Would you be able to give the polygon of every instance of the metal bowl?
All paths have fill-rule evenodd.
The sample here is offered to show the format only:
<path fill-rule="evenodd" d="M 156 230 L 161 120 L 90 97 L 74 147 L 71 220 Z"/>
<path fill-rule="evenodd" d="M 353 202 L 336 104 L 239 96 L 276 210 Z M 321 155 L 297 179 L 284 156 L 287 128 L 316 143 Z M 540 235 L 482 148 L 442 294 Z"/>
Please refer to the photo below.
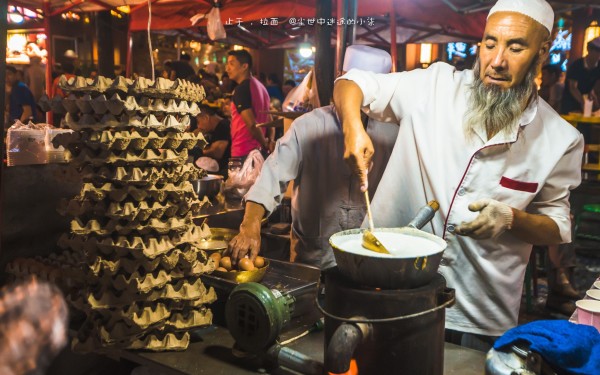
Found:
<path fill-rule="evenodd" d="M 251 271 L 239 271 L 231 272 L 213 271 L 213 275 L 217 276 L 224 279 L 232 281 L 237 283 L 254 282 L 260 282 L 263 278 L 269 266 L 269 260 L 265 259 L 265 264 L 262 268 L 257 268 Z"/>
<path fill-rule="evenodd" d="M 196 244 L 200 249 L 210 252 L 217 251 L 221 252 L 227 249 L 228 244 L 239 232 L 238 230 L 226 228 L 210 228 L 211 236 L 201 240 Z"/>
<path fill-rule="evenodd" d="M 200 199 L 203 199 L 205 196 L 209 198 L 213 198 L 220 192 L 221 186 L 223 180 L 223 176 L 213 174 L 209 174 L 204 177 L 198 180 L 191 180 L 194 190 Z"/>
<path fill-rule="evenodd" d="M 404 289 L 415 288 L 426 285 L 435 277 L 444 251 L 447 245 L 443 239 L 426 232 L 413 228 L 405 227 L 403 228 L 377 228 L 375 232 L 391 232 L 420 237 L 431 241 L 436 244 L 436 249 L 423 256 L 415 257 L 399 257 L 373 252 L 373 255 L 363 255 L 348 251 L 343 248 L 343 236 L 356 235 L 362 236 L 364 229 L 352 229 L 333 234 L 329 241 L 332 247 L 339 271 L 345 276 L 359 285 L 389 289 Z"/>

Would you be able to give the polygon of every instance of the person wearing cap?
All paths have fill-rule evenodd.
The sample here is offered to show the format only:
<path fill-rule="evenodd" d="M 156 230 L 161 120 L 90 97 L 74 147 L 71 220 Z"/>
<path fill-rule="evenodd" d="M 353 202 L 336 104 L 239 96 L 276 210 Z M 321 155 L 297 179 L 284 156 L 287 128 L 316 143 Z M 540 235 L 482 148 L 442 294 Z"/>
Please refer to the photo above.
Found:
<path fill-rule="evenodd" d="M 73 71 L 72 73 L 77 76 L 83 75 L 80 66 L 80 61 L 77 53 L 73 50 L 70 49 L 65 51 L 63 55 L 63 64 L 70 64 L 74 66 Z"/>
<path fill-rule="evenodd" d="M 561 103 L 561 114 L 568 114 L 571 112 L 583 112 L 584 104 L 584 95 L 590 95 L 590 99 L 594 100 L 595 104 L 598 105 L 598 100 L 593 90 L 595 84 L 600 78 L 600 36 L 587 43 L 588 53 L 586 56 L 576 60 L 567 68 L 566 82 Z"/>
<path fill-rule="evenodd" d="M 363 189 L 368 187 L 366 172 L 373 154 L 379 152 L 361 127 L 360 108 L 365 109 L 374 119 L 399 122 L 400 127 L 395 146 L 372 203 L 375 227 L 394 227 L 406 225 L 421 206 L 435 198 L 440 204 L 440 210 L 424 230 L 444 238 L 448 245 L 443 254 L 439 271 L 456 293 L 456 304 L 446 311 L 447 340 L 476 349 L 487 350 L 496 338 L 517 324 L 524 275 L 533 244 L 548 245 L 570 242 L 569 191 L 579 185 L 583 142 L 581 134 L 564 120 L 542 99 L 538 98 L 534 80 L 549 51 L 554 15 L 552 8 L 545 0 L 498 0 L 490 10 L 477 59 L 472 70 L 457 71 L 449 64 L 438 62 L 425 69 L 390 74 L 350 71 L 335 82 L 334 101 L 344 129 L 345 143 L 345 158 L 361 180 Z"/>
<path fill-rule="evenodd" d="M 328 241 L 330 236 L 340 231 L 359 227 L 365 216 L 366 206 L 357 179 L 343 160 L 343 134 L 333 106 L 325 106 L 314 110 L 296 119 L 284 136 L 277 141 L 273 154 L 268 157 L 263 165 L 260 176 L 246 195 L 246 210 L 239 234 L 229 243 L 229 251 L 235 261 L 248 255 L 253 260 L 260 251 L 260 240 L 261 220 L 266 213 L 270 214 L 280 205 L 289 181 L 293 181 L 291 208 L 292 219 L 290 260 L 319 267 L 324 270 L 335 266 L 333 251 Z M 369 176 L 370 194 L 374 193 L 394 143 L 398 129 L 397 125 L 370 120 L 367 126 L 366 122 L 361 124 L 380 149 L 380 158 L 375 160 Z M 371 47 L 354 45 L 347 48 L 344 61 L 344 69 L 359 68 L 387 74 L 391 69 L 391 57 L 387 52 Z"/>

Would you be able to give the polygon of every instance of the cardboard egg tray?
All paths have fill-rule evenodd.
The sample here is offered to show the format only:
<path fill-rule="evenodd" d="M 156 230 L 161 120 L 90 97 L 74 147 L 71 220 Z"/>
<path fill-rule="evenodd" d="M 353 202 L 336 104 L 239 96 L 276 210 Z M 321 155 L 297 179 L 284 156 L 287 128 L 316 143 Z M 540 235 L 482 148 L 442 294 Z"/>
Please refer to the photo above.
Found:
<path fill-rule="evenodd" d="M 105 237 L 93 235 L 63 234 L 59 239 L 58 246 L 64 249 L 72 249 L 73 251 L 84 252 L 89 255 L 94 255 L 109 256 L 114 255 L 119 257 L 130 256 L 134 258 L 142 260 L 147 258 L 152 259 L 167 253 L 177 247 L 189 243 L 196 243 L 201 241 L 200 230 L 197 226 L 190 226 L 184 233 L 174 232 L 169 232 L 168 234 L 159 236 L 151 235 L 142 236 L 138 235 L 124 236 L 124 235 Z"/>
<path fill-rule="evenodd" d="M 110 346 L 105 343 L 101 343 L 100 339 L 92 337 L 89 333 L 84 332 L 82 335 L 75 338 L 72 343 L 72 350 L 79 352 L 90 352 L 100 350 L 104 347 L 117 347 L 125 349 L 140 349 L 152 351 L 163 351 L 167 350 L 176 351 L 182 351 L 188 348 L 190 338 L 189 333 L 184 331 L 172 332 L 158 330 L 156 331 L 150 331 L 140 338 L 133 340 L 120 342 L 116 342 Z"/>
<path fill-rule="evenodd" d="M 188 153 L 187 149 L 177 151 L 166 149 L 152 150 L 154 149 L 117 151 L 111 150 L 92 150 L 88 148 L 84 148 L 76 151 L 65 150 L 65 159 L 69 161 L 74 167 L 84 167 L 87 165 L 98 167 L 108 164 L 113 164 L 116 166 L 122 166 L 126 165 L 135 166 L 155 166 L 181 164 L 186 161 L 188 157 Z"/>
<path fill-rule="evenodd" d="M 89 279 L 89 284 L 97 288 L 97 285 L 110 286 L 116 290 L 134 293 L 147 293 L 154 289 L 162 288 L 169 283 L 175 282 L 179 279 L 210 273 L 215 268 L 213 263 L 204 264 L 200 262 L 194 262 L 191 268 L 185 269 L 178 267 L 168 270 L 156 268 L 152 273 L 146 273 L 138 271 L 130 274 L 119 273 L 115 275 L 108 273 L 101 273 Z"/>
<path fill-rule="evenodd" d="M 201 111 L 195 101 L 190 104 L 185 100 L 180 100 L 179 103 L 174 99 L 162 100 L 164 99 L 151 99 L 147 97 L 141 97 L 139 101 L 133 96 L 126 96 L 123 100 L 117 92 L 108 98 L 105 94 L 100 94 L 94 97 L 89 93 L 82 96 L 78 96 L 72 93 L 62 100 L 62 105 L 67 113 L 77 113 L 103 115 L 109 113 L 115 116 L 125 113 L 129 115 L 155 113 L 176 114 L 196 116 Z M 51 108 L 49 101 L 48 105 L 44 105 L 44 108 Z"/>
<path fill-rule="evenodd" d="M 167 201 L 172 203 L 176 203 L 188 198 L 193 198 L 197 196 L 190 182 L 184 182 L 177 185 L 172 183 L 158 184 L 143 187 L 127 185 L 123 186 L 107 182 L 102 184 L 84 183 L 79 196 L 82 199 L 86 199 L 98 202 L 108 199 L 113 202 L 134 201 L 146 201 L 150 200 L 163 203 Z"/>
<path fill-rule="evenodd" d="M 56 143 L 65 145 L 70 149 L 72 153 L 78 148 L 86 147 L 92 150 L 112 150 L 117 151 L 132 150 L 157 149 L 165 148 L 180 151 L 184 149 L 191 149 L 197 146 L 203 148 L 206 144 L 206 142 L 201 134 L 164 132 L 148 131 L 141 131 L 104 130 L 100 131 L 84 131 L 76 133 L 68 133 L 57 136 Z"/>
<path fill-rule="evenodd" d="M 82 222 L 80 218 L 76 218 L 71 221 L 71 233 L 86 235 L 93 234 L 101 236 L 108 236 L 115 232 L 126 235 L 131 234 L 147 235 L 154 233 L 161 235 L 166 234 L 172 231 L 184 233 L 193 224 L 191 217 L 181 218 L 174 217 L 163 220 L 153 218 L 143 222 L 132 221 L 124 224 L 119 220 L 92 219 L 86 222 Z"/>
<path fill-rule="evenodd" d="M 164 116 L 162 115 L 148 114 L 144 116 L 122 114 L 122 115 L 115 116 L 109 113 L 100 116 L 91 114 L 78 115 L 78 114 L 67 113 L 63 120 L 65 126 L 76 131 L 91 129 L 89 130 L 100 130 L 111 129 L 122 130 L 133 129 L 163 131 L 171 131 L 182 132 L 190 126 L 190 115 L 177 115 L 169 114 Z"/>
<path fill-rule="evenodd" d="M 183 244 L 180 248 L 176 248 L 168 253 L 162 255 L 153 259 L 146 259 L 142 260 L 130 257 L 120 257 L 116 256 L 112 259 L 95 255 L 88 255 L 88 265 L 94 275 L 105 274 L 114 275 L 120 272 L 128 274 L 132 274 L 137 271 L 146 273 L 153 272 L 159 266 L 163 269 L 169 271 L 179 267 L 182 269 L 192 269 L 197 261 L 206 263 L 206 255 L 194 245 L 190 244 Z"/>
<path fill-rule="evenodd" d="M 206 201 L 199 201 L 190 182 L 203 176 L 205 172 L 186 162 L 189 149 L 206 145 L 204 137 L 182 132 L 190 125 L 190 116 L 195 116 L 199 110 L 197 103 L 204 98 L 204 90 L 186 81 L 150 80 L 143 78 L 129 80 L 122 77 L 112 80 L 100 76 L 93 80 L 80 77 L 68 79 L 62 76 L 59 86 L 69 94 L 66 98 L 52 98 L 39 105 L 65 114 L 64 123 L 76 133 L 61 136 L 52 143 L 64 146 L 67 159 L 82 175 L 84 182 L 78 196 L 61 204 L 59 212 L 72 217 L 70 232 L 59 239 L 59 246 L 82 254 L 78 266 L 82 274 L 81 286 L 67 296 L 74 307 L 86 313 L 87 319 L 73 344 L 76 349 L 90 350 L 105 347 L 114 347 L 153 350 L 182 350 L 188 345 L 189 336 L 184 330 L 212 323 L 212 312 L 205 306 L 216 299 L 214 289 L 203 286 L 200 276 L 213 271 L 216 265 L 196 244 L 206 235 L 191 221 Z"/>
<path fill-rule="evenodd" d="M 157 323 L 161 323 L 163 329 L 181 330 L 194 328 L 206 325 L 212 321 L 212 312 L 206 308 L 198 310 L 188 309 L 180 311 L 171 311 L 165 305 L 164 309 L 158 309 L 151 313 L 135 316 L 135 320 L 130 320 L 126 318 L 116 318 L 112 316 L 108 319 L 103 319 L 96 323 L 100 327 L 100 337 L 103 342 L 110 343 L 126 340 L 136 339 L 144 335 L 146 329 L 151 328 L 157 328 Z"/>
<path fill-rule="evenodd" d="M 118 291 L 110 286 L 103 286 L 94 291 L 87 291 L 85 295 L 74 297 L 76 298 L 72 303 L 77 304 L 81 310 L 113 309 L 123 307 L 131 304 L 134 302 L 145 301 L 149 302 L 168 299 L 172 302 L 186 301 L 191 306 L 199 306 L 204 304 L 213 302 L 217 297 L 213 288 L 207 289 L 199 277 L 191 277 L 178 280 L 172 284 L 168 284 L 161 288 L 154 289 L 147 293 L 140 293 L 132 294 L 122 291 Z"/>
<path fill-rule="evenodd" d="M 177 185 L 183 182 L 195 180 L 199 179 L 207 173 L 191 164 L 159 167 L 114 166 L 114 165 L 95 167 L 88 165 L 81 170 L 82 177 L 85 182 L 91 182 L 102 181 L 135 186 L 144 186 L 158 184 L 173 183 Z"/>
<path fill-rule="evenodd" d="M 195 102 L 199 102 L 203 100 L 206 95 L 202 86 L 188 81 L 178 79 L 174 81 L 160 77 L 153 81 L 144 77 L 140 77 L 134 80 L 129 79 L 119 76 L 114 80 L 101 76 L 92 79 L 79 76 L 68 78 L 64 75 L 60 77 L 58 85 L 63 90 L 67 92 L 89 94 L 93 95 L 102 94 L 110 96 L 116 93 L 141 96 L 150 98 L 173 99 L 177 99 Z"/>
<path fill-rule="evenodd" d="M 206 200 L 200 201 L 194 198 L 185 198 L 177 202 L 169 202 L 127 201 L 115 202 L 97 201 L 76 197 L 69 201 L 62 200 L 57 211 L 63 215 L 76 216 L 80 217 L 84 216 L 105 217 L 115 220 L 140 221 L 145 221 L 151 218 L 164 219 L 176 216 L 180 217 L 185 216 L 189 213 L 194 217 L 199 215 L 201 207 L 207 202 Z"/>
<path fill-rule="evenodd" d="M 7 263 L 5 270 L 9 274 L 13 276 L 17 279 L 22 279 L 33 275 L 42 280 L 48 281 L 57 285 L 64 291 L 81 284 L 85 277 L 81 267 L 86 262 L 82 254 L 70 251 L 63 251 L 62 253 L 56 254 L 52 254 L 47 257 L 37 256 L 34 258 L 17 258 Z"/>

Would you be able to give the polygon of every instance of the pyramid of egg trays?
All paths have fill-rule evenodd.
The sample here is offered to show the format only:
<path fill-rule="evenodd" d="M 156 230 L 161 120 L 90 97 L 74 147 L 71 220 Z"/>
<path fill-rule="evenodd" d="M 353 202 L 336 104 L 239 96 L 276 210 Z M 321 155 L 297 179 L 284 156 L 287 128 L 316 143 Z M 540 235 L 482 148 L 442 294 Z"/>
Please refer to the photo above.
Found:
<path fill-rule="evenodd" d="M 215 265 L 196 244 L 202 237 L 202 231 L 192 223 L 205 201 L 199 201 L 189 181 L 203 176 L 205 172 L 187 162 L 189 149 L 207 144 L 202 136 L 184 132 L 191 118 L 200 112 L 196 103 L 204 98 L 203 87 L 184 81 L 172 81 L 160 78 L 154 81 L 143 78 L 129 80 L 119 76 L 115 81 L 101 76 L 93 80 L 80 77 L 66 79 L 63 75 L 58 85 L 68 95 L 64 98 L 42 99 L 41 108 L 64 114 L 63 125 L 72 129 L 74 133 L 57 136 L 54 142 L 65 147 L 68 160 L 82 174 L 83 184 L 79 195 L 61 204 L 60 213 L 73 217 L 70 233 L 62 235 L 58 246 L 83 255 L 83 286 L 76 292 L 67 296 L 72 305 L 86 314 L 86 319 L 73 342 L 74 349 L 82 351 L 115 348 L 155 350 L 183 350 L 188 347 L 190 329 L 212 323 L 212 314 L 207 305 L 216 299 L 215 291 L 202 285 L 200 274 L 214 271 Z"/>

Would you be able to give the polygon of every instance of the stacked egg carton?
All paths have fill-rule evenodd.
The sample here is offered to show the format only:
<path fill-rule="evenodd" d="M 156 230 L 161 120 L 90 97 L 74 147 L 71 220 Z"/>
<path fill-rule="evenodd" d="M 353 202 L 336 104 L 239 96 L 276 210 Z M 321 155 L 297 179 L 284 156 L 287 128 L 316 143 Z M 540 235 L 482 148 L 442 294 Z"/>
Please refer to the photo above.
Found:
<path fill-rule="evenodd" d="M 84 254 L 84 286 L 68 297 L 73 305 L 86 313 L 87 318 L 74 342 L 74 348 L 85 351 L 101 348 L 121 348 L 155 350 L 184 350 L 189 342 L 189 329 L 212 323 L 212 312 L 205 306 L 216 299 L 215 292 L 201 284 L 200 275 L 212 271 L 216 266 L 196 244 L 204 235 L 192 220 L 206 201 L 199 201 L 189 180 L 200 178 L 205 173 L 191 164 L 186 164 L 189 148 L 206 145 L 203 136 L 184 132 L 190 118 L 199 112 L 197 104 L 205 96 L 202 87 L 185 81 L 171 81 L 160 78 L 155 82 L 143 78 L 128 80 L 122 77 L 112 80 L 102 77 L 93 80 L 80 77 L 68 79 L 62 77 L 59 86 L 69 95 L 61 100 L 54 98 L 45 102 L 47 108 L 64 113 L 64 124 L 76 132 L 57 136 L 55 143 L 65 146 L 68 160 L 80 171 L 84 181 L 80 194 L 60 207 L 63 214 L 73 216 L 70 233 L 63 235 L 59 241 L 60 247 Z"/>

